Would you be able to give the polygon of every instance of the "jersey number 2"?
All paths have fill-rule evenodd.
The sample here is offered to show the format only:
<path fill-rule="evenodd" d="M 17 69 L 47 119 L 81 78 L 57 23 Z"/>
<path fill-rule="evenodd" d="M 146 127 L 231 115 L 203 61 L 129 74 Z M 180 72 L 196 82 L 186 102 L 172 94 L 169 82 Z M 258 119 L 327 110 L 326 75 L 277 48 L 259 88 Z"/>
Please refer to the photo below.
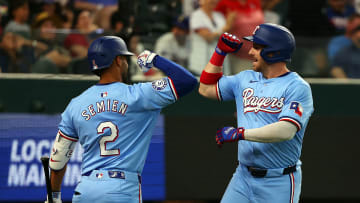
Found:
<path fill-rule="evenodd" d="M 120 150 L 118 149 L 108 149 L 106 148 L 106 144 L 109 142 L 114 142 L 118 137 L 118 129 L 116 125 L 111 122 L 103 122 L 98 126 L 97 131 L 98 134 L 103 134 L 106 128 L 110 129 L 111 134 L 106 136 L 102 136 L 102 137 L 99 142 L 100 146 L 100 155 L 103 156 L 115 156 L 120 154 Z"/>

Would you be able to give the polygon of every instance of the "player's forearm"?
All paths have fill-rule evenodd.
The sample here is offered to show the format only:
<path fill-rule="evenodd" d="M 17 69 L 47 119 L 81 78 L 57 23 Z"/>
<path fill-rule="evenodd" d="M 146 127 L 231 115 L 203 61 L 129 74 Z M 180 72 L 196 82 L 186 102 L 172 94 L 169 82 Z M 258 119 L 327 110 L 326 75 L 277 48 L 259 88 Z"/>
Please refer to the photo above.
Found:
<path fill-rule="evenodd" d="M 218 99 L 217 95 L 216 86 L 218 81 L 222 76 L 222 63 L 225 57 L 214 52 L 212 57 L 209 62 L 205 67 L 200 77 L 199 94 L 200 94 L 205 97 L 212 99 Z"/>
<path fill-rule="evenodd" d="M 51 187 L 53 192 L 57 192 L 61 191 L 61 186 L 64 175 L 66 171 L 66 165 L 64 168 L 59 171 L 57 171 L 51 170 Z"/>
<path fill-rule="evenodd" d="M 223 71 L 222 68 L 222 66 L 217 66 L 209 62 L 205 67 L 204 70 L 205 71 L 209 73 L 219 73 Z"/>
<path fill-rule="evenodd" d="M 244 134 L 245 140 L 257 142 L 269 143 L 286 141 L 292 139 L 296 133 L 297 129 L 296 126 L 286 121 L 281 121 L 274 123 L 264 126 L 260 128 L 250 129 L 246 129 Z"/>
<path fill-rule="evenodd" d="M 180 97 L 185 95 L 190 92 L 194 89 L 198 82 L 197 80 L 190 72 L 180 65 L 173 62 L 159 55 L 155 57 L 154 63 L 155 67 L 156 67 L 164 72 L 172 81 L 178 94 Z"/>

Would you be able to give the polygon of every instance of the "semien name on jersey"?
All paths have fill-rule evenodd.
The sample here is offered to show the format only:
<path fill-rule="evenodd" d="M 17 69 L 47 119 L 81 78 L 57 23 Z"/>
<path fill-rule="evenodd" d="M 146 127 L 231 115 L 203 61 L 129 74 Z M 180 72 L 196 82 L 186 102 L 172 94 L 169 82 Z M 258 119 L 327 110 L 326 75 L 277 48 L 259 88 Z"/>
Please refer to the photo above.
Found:
<path fill-rule="evenodd" d="M 121 104 L 118 100 L 114 100 L 108 99 L 106 100 L 102 100 L 96 103 L 95 105 L 91 104 L 86 109 L 81 112 L 82 118 L 83 116 L 85 120 L 89 120 L 94 116 L 99 113 L 106 112 L 113 112 L 118 113 L 122 115 L 125 115 L 128 105 L 122 102 Z"/>

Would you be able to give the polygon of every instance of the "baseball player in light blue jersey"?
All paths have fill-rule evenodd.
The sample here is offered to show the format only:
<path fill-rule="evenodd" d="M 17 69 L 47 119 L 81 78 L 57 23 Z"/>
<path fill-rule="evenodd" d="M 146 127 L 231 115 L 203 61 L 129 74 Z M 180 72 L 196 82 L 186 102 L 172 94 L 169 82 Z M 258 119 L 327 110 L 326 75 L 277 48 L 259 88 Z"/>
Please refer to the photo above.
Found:
<path fill-rule="evenodd" d="M 193 90 L 197 83 L 197 79 L 181 66 L 150 51 L 145 51 L 138 56 L 138 64 L 145 72 L 154 66 L 161 70 L 168 76 L 155 81 L 130 85 L 124 83 L 128 68 L 126 57 L 132 55 L 121 38 L 112 36 L 106 36 L 96 39 L 90 46 L 88 52 L 88 59 L 91 65 L 91 70 L 100 77 L 99 82 L 71 100 L 62 115 L 62 119 L 59 125 L 59 130 L 54 143 L 50 159 L 51 181 L 54 203 L 61 203 L 61 184 L 67 163 L 70 158 L 76 142 L 79 141 L 84 149 L 81 180 L 75 189 L 72 203 L 97 203 L 110 202 L 129 203 L 142 202 L 141 187 L 141 176 L 151 139 L 154 126 L 162 108 L 175 102 L 179 97 L 183 96 Z"/>
<path fill-rule="evenodd" d="M 301 187 L 301 163 L 300 158 L 303 139 L 306 127 L 313 110 L 313 103 L 311 89 L 308 83 L 301 78 L 297 73 L 289 71 L 285 63 L 291 60 L 292 53 L 295 48 L 295 40 L 291 32 L 283 26 L 272 24 L 260 24 L 255 30 L 252 36 L 244 37 L 244 39 L 252 42 L 253 46 L 248 53 L 254 60 L 252 70 L 247 70 L 232 76 L 223 76 L 221 66 L 227 53 L 235 52 L 240 49 L 242 44 L 236 36 L 226 33 L 222 34 L 212 57 L 201 75 L 199 93 L 206 97 L 221 100 L 235 100 L 237 111 L 237 127 L 224 127 L 216 132 L 216 141 L 219 146 L 226 142 L 238 142 L 238 166 L 222 198 L 221 203 L 288 203 L 299 202 Z"/>

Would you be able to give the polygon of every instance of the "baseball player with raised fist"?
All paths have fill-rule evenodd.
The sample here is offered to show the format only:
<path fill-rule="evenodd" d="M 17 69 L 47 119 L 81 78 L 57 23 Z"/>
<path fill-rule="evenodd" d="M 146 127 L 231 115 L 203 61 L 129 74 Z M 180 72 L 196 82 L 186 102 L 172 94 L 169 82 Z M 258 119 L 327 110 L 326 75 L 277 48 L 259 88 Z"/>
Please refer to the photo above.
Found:
<path fill-rule="evenodd" d="M 137 203 L 142 202 L 141 187 L 141 176 L 151 139 L 154 126 L 162 108 L 174 102 L 194 89 L 197 84 L 196 78 L 189 72 L 178 64 L 149 51 L 145 51 L 138 56 L 138 64 L 145 73 L 153 66 L 161 70 L 168 76 L 152 82 L 140 83 L 132 85 L 125 84 L 128 69 L 127 56 L 134 55 L 127 50 L 126 44 L 121 38 L 113 36 L 103 36 L 93 41 L 88 50 L 88 58 L 92 72 L 100 77 L 99 82 L 86 90 L 80 95 L 72 99 L 62 114 L 62 118 L 52 151 L 49 165 L 51 169 L 51 186 L 55 203 L 61 202 L 61 185 L 67 164 L 78 140 L 84 149 L 82 164 L 82 177 L 74 192 L 72 203 L 101 203 L 105 202 L 120 203 Z"/>
<path fill-rule="evenodd" d="M 311 89 L 308 83 L 301 78 L 298 74 L 289 70 L 286 64 L 290 60 L 295 47 L 295 38 L 287 28 L 279 25 L 266 23 L 257 26 L 252 36 L 243 37 L 254 44 L 248 53 L 253 59 L 253 69 L 244 71 L 232 76 L 222 76 L 222 64 L 227 53 L 235 52 L 243 45 L 236 36 L 226 33 L 222 34 L 212 57 L 202 73 L 200 80 L 199 93 L 208 98 L 223 100 L 235 100 L 237 111 L 237 127 L 228 126 L 218 130 L 216 134 L 216 143 L 220 146 L 227 142 L 238 142 L 238 166 L 222 198 L 221 203 L 288 203 L 299 202 L 301 187 L 301 163 L 300 159 L 303 138 L 308 121 L 314 109 Z"/>

